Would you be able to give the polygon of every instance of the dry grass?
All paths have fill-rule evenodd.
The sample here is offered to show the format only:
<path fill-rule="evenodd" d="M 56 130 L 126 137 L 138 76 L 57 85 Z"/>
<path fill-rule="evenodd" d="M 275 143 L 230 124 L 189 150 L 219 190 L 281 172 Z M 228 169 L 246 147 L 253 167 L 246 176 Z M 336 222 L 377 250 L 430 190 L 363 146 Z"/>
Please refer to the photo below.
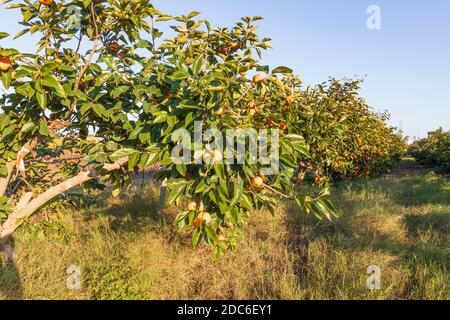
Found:
<path fill-rule="evenodd" d="M 158 190 L 152 185 L 136 189 L 119 199 L 104 198 L 86 211 L 67 214 L 63 223 L 67 236 L 65 240 L 51 239 L 38 232 L 19 231 L 15 237 L 16 260 L 14 265 L 8 265 L 0 259 L 0 299 L 450 299 L 449 277 L 450 265 L 449 239 L 450 231 L 450 185 L 446 179 L 425 172 L 412 175 L 386 177 L 370 181 L 357 181 L 338 185 L 334 193 L 334 201 L 344 214 L 336 223 L 318 222 L 311 217 L 304 216 L 289 204 L 283 204 L 275 218 L 265 212 L 255 213 L 240 244 L 240 251 L 214 261 L 208 248 L 192 251 L 189 238 L 180 234 L 169 224 L 174 214 L 173 208 L 169 208 L 165 217 L 161 219 L 156 213 Z M 67 267 L 73 264 L 82 267 L 82 290 L 67 290 Z M 382 271 L 382 289 L 371 291 L 366 287 L 368 265 L 378 265 Z"/>

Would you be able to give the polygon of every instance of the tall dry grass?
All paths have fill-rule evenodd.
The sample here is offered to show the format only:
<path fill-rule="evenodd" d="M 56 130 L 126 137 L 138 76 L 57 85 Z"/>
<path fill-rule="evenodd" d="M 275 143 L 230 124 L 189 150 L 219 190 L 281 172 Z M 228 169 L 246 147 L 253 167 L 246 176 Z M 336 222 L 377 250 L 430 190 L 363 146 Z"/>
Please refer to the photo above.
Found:
<path fill-rule="evenodd" d="M 282 203 L 275 218 L 265 212 L 254 212 L 237 252 L 213 261 L 210 249 L 191 250 L 189 235 L 181 234 L 170 224 L 176 211 L 169 207 L 161 218 L 157 213 L 158 188 L 150 183 L 143 188 L 136 187 L 118 199 L 101 197 L 95 205 L 83 211 L 65 212 L 63 224 L 67 236 L 63 239 L 54 239 L 44 235 L 40 229 L 20 230 L 15 236 L 16 261 L 14 265 L 7 265 L 3 256 L 0 262 L 0 299 L 450 299 L 450 265 L 449 239 L 450 231 L 450 185 L 447 179 L 429 173 L 419 173 L 414 175 L 386 177 L 370 181 L 356 181 L 337 185 L 333 194 L 334 201 L 343 213 L 342 217 L 334 222 L 318 222 L 314 218 L 305 216 L 289 203 Z M 78 264 L 82 270 L 82 290 L 67 290 L 67 267 Z M 382 273 L 382 286 L 380 290 L 367 290 L 367 268 L 371 265 L 380 266 Z"/>

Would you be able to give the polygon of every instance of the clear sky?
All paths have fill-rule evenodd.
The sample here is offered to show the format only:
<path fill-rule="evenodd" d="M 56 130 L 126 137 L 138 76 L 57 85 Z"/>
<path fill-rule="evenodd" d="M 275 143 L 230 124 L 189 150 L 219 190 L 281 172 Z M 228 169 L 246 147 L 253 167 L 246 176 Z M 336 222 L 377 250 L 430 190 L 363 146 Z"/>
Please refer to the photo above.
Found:
<path fill-rule="evenodd" d="M 199 11 L 216 26 L 230 26 L 242 16 L 262 15 L 265 19 L 260 24 L 260 34 L 272 38 L 273 49 L 265 53 L 264 62 L 271 66 L 286 65 L 302 76 L 305 84 L 315 84 L 325 81 L 330 75 L 338 78 L 360 76 L 365 78 L 362 94 L 376 110 L 388 110 L 392 116 L 391 123 L 397 126 L 401 123 L 406 134 L 413 136 L 425 136 L 427 132 L 442 127 L 450 131 L 450 0 L 413 1 L 401 0 L 263 0 L 157 0 L 153 2 L 157 8 L 166 13 L 177 14 Z M 18 29 L 16 22 L 18 17 L 17 12 L 0 8 L 1 25 L 0 30 L 15 33 Z M 369 16 L 366 11 L 370 5 L 377 5 L 381 10 L 381 30 L 369 30 L 365 24 Z M 7 39 L 0 40 L 3 47 L 13 46 L 22 50 L 32 51 L 34 43 L 21 38 L 13 42 Z"/>

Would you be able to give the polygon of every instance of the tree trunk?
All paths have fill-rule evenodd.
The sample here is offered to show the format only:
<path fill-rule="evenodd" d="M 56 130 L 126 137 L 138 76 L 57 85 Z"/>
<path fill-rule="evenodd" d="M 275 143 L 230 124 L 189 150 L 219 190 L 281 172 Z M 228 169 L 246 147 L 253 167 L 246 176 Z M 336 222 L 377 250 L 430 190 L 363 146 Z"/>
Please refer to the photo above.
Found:
<path fill-rule="evenodd" d="M 0 197 L 4 195 L 6 193 L 9 183 L 10 179 L 11 179 L 15 164 L 14 160 L 6 164 L 7 171 L 7 175 L 5 177 L 1 178 L 0 179 Z"/>
<path fill-rule="evenodd" d="M 2 246 L 6 256 L 9 263 L 13 263 L 14 261 L 14 252 L 12 246 L 12 244 L 9 238 L 1 239 L 0 237 L 0 249 Z M 24 209 L 28 204 L 33 196 L 33 192 L 29 192 L 24 194 L 18 203 L 15 209 L 15 211 L 19 211 Z M 0 234 L 1 232 L 3 228 L 1 228 L 0 230 Z"/>

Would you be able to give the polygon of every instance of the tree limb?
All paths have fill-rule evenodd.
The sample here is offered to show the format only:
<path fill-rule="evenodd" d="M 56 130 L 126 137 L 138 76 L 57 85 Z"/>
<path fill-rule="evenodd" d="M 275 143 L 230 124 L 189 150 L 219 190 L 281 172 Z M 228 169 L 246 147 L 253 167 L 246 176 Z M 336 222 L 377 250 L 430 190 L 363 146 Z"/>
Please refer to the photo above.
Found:
<path fill-rule="evenodd" d="M 6 165 L 7 169 L 7 175 L 0 179 L 0 196 L 2 196 L 7 192 L 8 186 L 10 182 L 15 168 L 18 169 L 21 162 L 27 155 L 31 153 L 38 144 L 42 142 L 43 138 L 42 136 L 38 136 L 25 143 L 21 149 L 18 153 L 16 159 L 7 163 Z M 50 123 L 49 128 L 51 136 L 63 128 L 68 125 L 64 122 L 59 120 L 55 120 Z"/>
<path fill-rule="evenodd" d="M 4 248 L 3 249 L 6 255 L 7 259 L 9 263 L 13 263 L 14 261 L 14 251 L 11 242 L 9 238 L 4 239 L 6 240 L 0 240 L 0 248 Z M 25 208 L 31 199 L 33 195 L 32 191 L 27 193 L 25 193 L 19 201 L 15 209 L 15 211 L 22 210 Z M 0 233 L 2 229 L 0 226 Z"/>
<path fill-rule="evenodd" d="M 120 160 L 113 164 L 105 164 L 103 168 L 99 172 L 94 169 L 80 173 L 76 176 L 65 181 L 49 189 L 32 200 L 23 208 L 17 208 L 17 210 L 8 216 L 8 218 L 2 226 L 0 233 L 0 242 L 5 243 L 16 229 L 23 223 L 23 220 L 29 217 L 51 200 L 73 188 L 89 181 L 103 174 L 120 169 L 123 166 L 128 162 L 128 157 Z"/>

